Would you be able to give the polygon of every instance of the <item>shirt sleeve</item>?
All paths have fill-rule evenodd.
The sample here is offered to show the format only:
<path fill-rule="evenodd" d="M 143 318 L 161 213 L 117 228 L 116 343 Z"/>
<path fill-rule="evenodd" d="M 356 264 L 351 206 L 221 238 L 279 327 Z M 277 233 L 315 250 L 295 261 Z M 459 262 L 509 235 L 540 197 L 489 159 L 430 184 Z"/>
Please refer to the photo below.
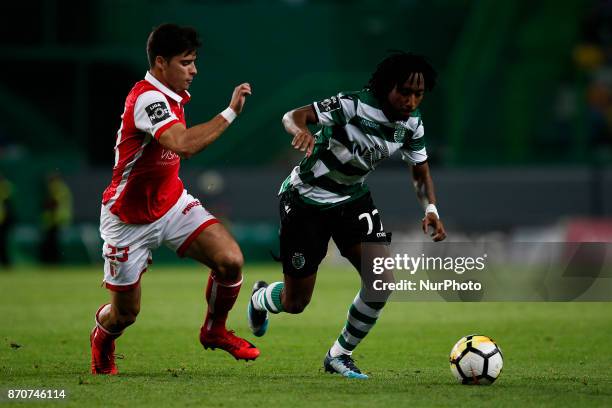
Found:
<path fill-rule="evenodd" d="M 136 128 L 145 132 L 151 135 L 157 139 L 167 128 L 180 121 L 172 111 L 165 96 L 160 91 L 147 91 L 139 96 L 134 107 L 134 120 Z"/>
<path fill-rule="evenodd" d="M 425 145 L 424 130 L 423 124 L 421 118 L 415 118 L 414 122 L 412 117 L 408 124 L 408 128 L 412 131 L 412 135 L 404 143 L 404 144 L 400 150 L 402 159 L 406 162 L 413 165 L 425 162 L 428 158 Z"/>
<path fill-rule="evenodd" d="M 352 117 L 354 117 L 356 113 L 356 102 L 352 96 L 340 94 L 313 103 L 313 106 L 316 112 L 318 120 L 318 123 L 324 126 L 346 125 Z"/>

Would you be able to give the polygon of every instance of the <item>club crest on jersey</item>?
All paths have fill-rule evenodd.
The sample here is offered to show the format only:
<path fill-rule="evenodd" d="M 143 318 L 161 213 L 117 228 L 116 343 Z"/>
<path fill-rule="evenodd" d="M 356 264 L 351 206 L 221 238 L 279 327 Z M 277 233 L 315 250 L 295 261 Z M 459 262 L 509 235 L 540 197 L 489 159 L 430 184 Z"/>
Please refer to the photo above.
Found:
<path fill-rule="evenodd" d="M 339 100 L 336 96 L 332 96 L 332 97 L 326 99 L 322 101 L 316 103 L 318 107 L 320 112 L 330 112 L 341 108 L 341 105 Z"/>
<path fill-rule="evenodd" d="M 163 102 L 156 102 L 146 106 L 145 110 L 152 124 L 154 125 L 170 117 L 170 112 L 168 106 Z"/>
<path fill-rule="evenodd" d="M 303 268 L 306 262 L 304 255 L 301 253 L 297 252 L 293 255 L 292 260 L 292 264 L 295 269 L 299 269 Z"/>

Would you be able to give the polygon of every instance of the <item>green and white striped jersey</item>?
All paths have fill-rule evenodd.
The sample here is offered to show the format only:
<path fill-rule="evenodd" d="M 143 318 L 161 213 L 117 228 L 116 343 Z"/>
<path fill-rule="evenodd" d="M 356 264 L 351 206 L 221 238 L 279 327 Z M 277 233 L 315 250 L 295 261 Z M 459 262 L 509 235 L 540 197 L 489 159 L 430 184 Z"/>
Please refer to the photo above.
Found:
<path fill-rule="evenodd" d="M 361 91 L 342 93 L 313 104 L 322 128 L 315 134 L 315 145 L 311 156 L 303 159 L 282 184 L 279 194 L 293 188 L 304 202 L 325 208 L 330 207 L 359 198 L 369 191 L 364 182 L 367 176 L 379 163 L 399 150 L 403 160 L 411 164 L 424 162 L 427 158 L 424 140 L 424 130 L 419 111 L 414 111 L 408 120 L 392 122 L 385 116 L 378 102 L 370 90 L 366 89 Z"/>

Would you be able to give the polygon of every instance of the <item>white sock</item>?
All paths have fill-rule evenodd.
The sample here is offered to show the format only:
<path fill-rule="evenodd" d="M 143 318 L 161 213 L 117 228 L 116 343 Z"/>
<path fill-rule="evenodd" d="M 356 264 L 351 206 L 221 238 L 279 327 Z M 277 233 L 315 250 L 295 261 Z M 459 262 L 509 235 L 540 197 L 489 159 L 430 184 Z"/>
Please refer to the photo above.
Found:
<path fill-rule="evenodd" d="M 347 350 L 341 346 L 337 340 L 336 340 L 331 348 L 330 347 L 329 353 L 332 358 L 337 357 L 341 355 L 351 355 L 352 351 Z"/>
<path fill-rule="evenodd" d="M 252 301 L 255 309 L 261 311 L 266 310 L 275 314 L 284 311 L 282 306 L 281 297 L 281 293 L 284 287 L 284 282 L 273 282 L 267 287 L 258 289 L 252 296 Z"/>

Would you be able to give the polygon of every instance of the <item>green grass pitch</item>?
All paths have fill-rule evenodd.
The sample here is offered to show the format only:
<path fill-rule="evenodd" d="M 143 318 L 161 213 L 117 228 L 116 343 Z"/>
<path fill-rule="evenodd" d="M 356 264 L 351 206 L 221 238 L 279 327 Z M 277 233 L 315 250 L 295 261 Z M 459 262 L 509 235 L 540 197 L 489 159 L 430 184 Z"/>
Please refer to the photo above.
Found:
<path fill-rule="evenodd" d="M 118 361 L 119 377 L 90 376 L 88 337 L 96 308 L 108 298 L 107 290 L 100 288 L 101 268 L 21 269 L 0 273 L 0 403 L 12 406 L 6 397 L 8 389 L 65 389 L 66 401 L 38 401 L 36 405 L 81 406 L 201 406 L 212 407 L 329 406 L 338 407 L 447 406 L 612 406 L 612 303 L 491 303 L 393 302 L 388 305 L 373 331 L 354 353 L 358 366 L 372 377 L 368 381 L 350 380 L 322 372 L 322 361 L 326 351 L 338 335 L 359 283 L 356 273 L 348 268 L 321 268 L 312 302 L 302 315 L 274 315 L 267 336 L 258 339 L 250 335 L 244 314 L 252 283 L 259 279 L 274 281 L 282 277 L 277 265 L 246 266 L 244 287 L 229 320 L 229 326 L 261 348 L 261 355 L 256 362 L 238 362 L 223 351 L 205 351 L 196 339 L 205 308 L 203 294 L 207 273 L 203 268 L 155 266 L 143 277 L 142 309 L 138 320 L 118 341 L 117 352 L 125 356 Z M 506 362 L 501 376 L 492 387 L 457 385 L 449 370 L 448 357 L 451 347 L 461 336 L 477 332 L 494 337 L 503 350 Z"/>

